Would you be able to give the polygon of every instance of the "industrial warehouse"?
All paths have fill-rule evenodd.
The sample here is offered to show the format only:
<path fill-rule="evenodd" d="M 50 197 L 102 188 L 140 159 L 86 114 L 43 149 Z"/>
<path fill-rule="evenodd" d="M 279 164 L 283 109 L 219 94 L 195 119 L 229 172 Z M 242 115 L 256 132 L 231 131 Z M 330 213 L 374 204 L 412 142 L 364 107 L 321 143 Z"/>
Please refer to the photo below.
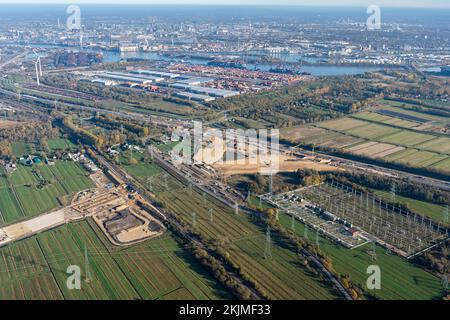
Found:
<path fill-rule="evenodd" d="M 106 86 L 124 86 L 146 90 L 157 93 L 167 93 L 182 99 L 200 102 L 208 102 L 220 99 L 232 97 L 240 94 L 239 91 L 213 87 L 213 83 L 218 79 L 211 77 L 203 77 L 195 75 L 166 72 L 152 70 L 138 69 L 136 70 L 127 70 L 127 72 L 94 71 L 82 72 L 83 77 L 79 80 Z"/>

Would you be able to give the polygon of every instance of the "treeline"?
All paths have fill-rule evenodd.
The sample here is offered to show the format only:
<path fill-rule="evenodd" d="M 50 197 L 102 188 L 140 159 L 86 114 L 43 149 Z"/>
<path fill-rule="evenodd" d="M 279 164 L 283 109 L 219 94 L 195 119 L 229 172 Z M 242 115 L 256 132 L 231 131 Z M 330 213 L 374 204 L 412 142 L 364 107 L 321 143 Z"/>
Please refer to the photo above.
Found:
<path fill-rule="evenodd" d="M 76 141 L 78 140 L 85 144 L 93 146 L 99 148 L 103 146 L 105 142 L 103 137 L 95 135 L 87 130 L 76 126 L 73 122 L 73 116 L 68 116 L 63 118 L 61 123 L 64 127 L 74 139 Z"/>
<path fill-rule="evenodd" d="M 437 106 L 435 105 L 429 104 L 413 99 L 404 98 L 400 97 L 389 97 L 389 100 L 412 105 L 412 107 L 407 108 L 421 113 L 450 118 L 450 107 Z"/>
<path fill-rule="evenodd" d="M 334 177 L 334 178 L 343 182 L 348 182 L 361 185 L 367 188 L 371 188 L 389 192 L 391 190 L 393 183 L 395 186 L 396 194 L 406 197 L 442 205 L 450 204 L 450 192 L 435 188 L 431 188 L 426 185 L 418 183 L 412 183 L 407 179 L 396 179 L 386 176 L 379 175 L 371 173 L 360 173 L 348 171 L 343 171 L 329 174 L 329 177 Z"/>
<path fill-rule="evenodd" d="M 366 82 L 360 78 L 348 76 L 339 79 L 335 78 L 329 78 L 306 84 L 288 86 L 274 90 L 257 93 L 246 94 L 226 99 L 219 100 L 209 103 L 210 107 L 217 110 L 228 110 L 231 116 L 237 116 L 257 120 L 262 119 L 278 127 L 286 127 L 301 124 L 329 120 L 366 108 L 374 104 L 375 100 L 383 97 L 379 90 L 367 89 Z"/>
<path fill-rule="evenodd" d="M 397 163 L 393 162 L 380 158 L 372 158 L 367 156 L 361 155 L 357 155 L 343 150 L 320 146 L 314 146 L 310 144 L 303 144 L 297 145 L 294 141 L 284 140 L 279 141 L 285 144 L 301 146 L 303 148 L 311 151 L 314 147 L 316 151 L 317 151 L 334 156 L 339 157 L 346 159 L 379 166 L 391 169 L 429 177 L 442 180 L 446 179 L 450 181 L 450 173 L 446 171 L 439 169 L 413 166 L 409 164 Z"/>
<path fill-rule="evenodd" d="M 184 224 L 178 217 L 167 212 L 164 213 L 170 216 L 177 221 L 178 227 L 176 227 L 169 221 L 168 227 L 175 235 L 176 240 L 181 243 L 185 243 L 185 232 L 191 237 L 197 238 L 208 250 L 207 251 L 195 242 L 191 242 L 190 247 L 196 260 L 206 269 L 210 272 L 210 274 L 232 293 L 236 298 L 244 300 L 254 299 L 255 297 L 251 290 L 243 283 L 237 281 L 229 269 L 234 267 L 228 264 L 228 270 L 225 266 L 229 260 L 227 257 L 218 250 L 207 245 L 210 241 L 203 238 L 203 236 Z M 262 297 L 265 296 L 257 290 L 253 289 Z M 239 274 L 236 269 L 235 272 Z"/>
<path fill-rule="evenodd" d="M 58 129 L 54 127 L 50 121 L 45 122 L 34 121 L 22 123 L 21 125 L 10 128 L 0 130 L 0 157 L 9 159 L 13 159 L 14 157 L 12 150 L 12 143 L 17 141 L 28 143 L 34 143 L 50 139 L 56 139 L 60 133 Z"/>
<path fill-rule="evenodd" d="M 147 126 L 138 124 L 134 122 L 125 120 L 124 119 L 112 116 L 96 115 L 92 121 L 97 124 L 104 126 L 106 126 L 110 129 L 119 129 L 123 128 L 134 133 L 140 137 L 145 137 L 149 135 L 149 129 Z"/>
<path fill-rule="evenodd" d="M 450 251 L 445 242 L 442 246 L 438 246 L 433 248 L 425 254 L 416 256 L 414 262 L 422 266 L 427 268 L 429 270 L 434 273 L 440 274 L 441 276 L 446 275 L 450 272 Z"/>

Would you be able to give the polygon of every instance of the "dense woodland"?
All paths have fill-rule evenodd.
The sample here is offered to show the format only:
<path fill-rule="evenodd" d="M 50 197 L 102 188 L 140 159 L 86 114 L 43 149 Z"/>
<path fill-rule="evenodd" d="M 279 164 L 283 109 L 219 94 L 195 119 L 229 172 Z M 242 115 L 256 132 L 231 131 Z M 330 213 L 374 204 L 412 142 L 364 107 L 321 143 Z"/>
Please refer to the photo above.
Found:
<path fill-rule="evenodd" d="M 12 142 L 22 142 L 33 143 L 41 141 L 45 149 L 45 141 L 49 139 L 54 139 L 59 137 L 60 133 L 58 129 L 53 126 L 51 122 L 40 122 L 34 121 L 32 122 L 27 122 L 13 128 L 0 130 L 0 157 L 3 158 L 10 159 L 14 158 L 12 151 Z"/>

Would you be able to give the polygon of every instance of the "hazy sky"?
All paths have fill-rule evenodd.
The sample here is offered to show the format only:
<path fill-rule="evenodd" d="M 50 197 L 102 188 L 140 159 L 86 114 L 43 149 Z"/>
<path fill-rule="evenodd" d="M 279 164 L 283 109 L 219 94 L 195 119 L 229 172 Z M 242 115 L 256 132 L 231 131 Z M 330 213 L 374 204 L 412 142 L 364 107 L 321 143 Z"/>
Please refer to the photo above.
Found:
<path fill-rule="evenodd" d="M 207 5 L 216 4 L 220 5 L 227 4 L 233 5 L 240 4 L 247 4 L 251 5 L 255 4 L 270 5 L 311 5 L 316 6 L 320 5 L 327 6 L 361 6 L 376 5 L 388 7 L 419 7 L 442 8 L 450 8 L 450 0 L 338 0 L 340 1 L 332 0 L 0 0 L 0 4 L 7 3 L 13 4 L 22 3 L 30 3 L 39 4 L 43 3 L 62 4 L 80 4 L 85 3 L 112 4 L 203 4 Z"/>

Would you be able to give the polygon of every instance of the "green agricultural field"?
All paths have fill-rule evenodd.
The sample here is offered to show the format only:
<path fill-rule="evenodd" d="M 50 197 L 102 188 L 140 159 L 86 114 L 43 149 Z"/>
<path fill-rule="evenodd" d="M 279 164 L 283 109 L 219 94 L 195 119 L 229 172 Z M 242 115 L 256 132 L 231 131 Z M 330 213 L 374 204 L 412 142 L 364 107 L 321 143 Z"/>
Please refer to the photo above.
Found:
<path fill-rule="evenodd" d="M 450 171 L 450 157 L 444 160 L 434 164 L 431 167 L 435 169 L 441 170 Z"/>
<path fill-rule="evenodd" d="M 439 278 L 411 264 L 405 260 L 393 254 L 389 254 L 381 247 L 376 247 L 376 260 L 373 261 L 367 250 L 371 250 L 371 245 L 366 245 L 352 250 L 347 249 L 324 238 L 319 235 L 319 247 L 325 254 L 331 258 L 333 267 L 336 272 L 341 275 L 348 274 L 352 280 L 366 290 L 368 293 L 381 299 L 390 300 L 423 300 L 438 299 L 443 295 L 444 291 Z M 381 290 L 367 290 L 366 283 L 368 275 L 367 267 L 371 265 L 378 265 L 381 270 Z M 291 218 L 281 213 L 279 222 L 287 228 L 291 228 Z M 294 230 L 299 236 L 304 236 L 304 225 L 296 220 L 294 223 Z M 316 235 L 310 235 L 315 239 Z"/>
<path fill-rule="evenodd" d="M 271 246 L 272 259 L 264 259 L 264 253 L 266 242 L 265 229 L 256 225 L 249 217 L 243 214 L 236 215 L 234 211 L 208 196 L 203 196 L 192 189 L 192 192 L 179 181 L 169 176 L 167 190 L 160 173 L 153 176 L 151 188 L 146 182 L 147 187 L 157 194 L 157 199 L 165 204 L 168 209 L 179 216 L 183 222 L 197 230 L 208 239 L 223 241 L 231 260 L 245 273 L 255 281 L 274 299 L 337 299 L 336 295 L 318 276 L 313 274 L 300 264 L 300 260 L 295 251 L 285 240 L 281 239 L 274 234 Z M 212 213 L 208 210 L 212 208 Z"/>
<path fill-rule="evenodd" d="M 382 124 L 387 124 L 404 128 L 411 128 L 415 127 L 419 125 L 419 123 L 400 119 L 385 115 L 379 114 L 375 112 L 363 112 L 353 115 L 352 118 L 354 118 L 363 120 L 367 120 L 375 122 Z"/>
<path fill-rule="evenodd" d="M 158 149 L 164 152 L 168 152 L 172 150 L 176 145 L 180 143 L 179 141 L 172 141 L 166 144 L 161 144 L 156 146 Z"/>
<path fill-rule="evenodd" d="M 391 127 L 380 124 L 373 123 L 366 121 L 350 118 L 346 117 L 341 119 L 319 123 L 316 125 L 319 127 L 344 133 L 357 137 L 367 139 L 373 139 L 375 140 L 394 133 L 401 132 L 401 129 Z"/>
<path fill-rule="evenodd" d="M 34 151 L 34 145 L 30 143 L 18 142 L 13 142 L 12 145 L 12 152 L 15 157 L 20 157 L 24 155 L 32 154 Z"/>
<path fill-rule="evenodd" d="M 422 143 L 428 142 L 432 142 L 432 140 L 436 139 L 436 136 L 409 131 L 403 131 L 386 136 L 379 141 L 394 144 L 407 147 L 416 146 Z"/>
<path fill-rule="evenodd" d="M 357 128 L 359 128 L 367 126 L 368 124 L 367 122 L 355 119 L 349 118 L 343 118 L 336 120 L 328 121 L 320 123 L 320 127 L 337 131 L 345 131 Z"/>
<path fill-rule="evenodd" d="M 149 163 L 141 164 L 143 163 L 133 166 L 127 166 L 125 167 L 128 172 L 132 175 L 138 177 L 140 181 L 146 181 L 144 180 L 159 173 L 163 171 L 162 170 L 159 166 Z"/>
<path fill-rule="evenodd" d="M 444 137 L 438 137 L 440 138 L 433 139 L 419 145 L 416 147 L 424 150 L 431 151 L 435 152 L 449 154 L 450 156 L 450 138 Z"/>
<path fill-rule="evenodd" d="M 0 287 L 0 299 L 16 300 L 17 299 L 27 300 L 36 299 L 61 299 L 62 295 L 52 274 L 49 266 L 36 238 L 33 238 L 15 243 L 0 249 L 0 281 L 2 284 Z"/>
<path fill-rule="evenodd" d="M 3 171 L 0 172 L 0 197 L 3 201 L 0 202 L 0 211 L 2 218 L 0 221 L 0 225 L 10 224 L 17 221 L 53 210 L 66 204 L 69 197 L 79 191 L 88 189 L 94 187 L 93 182 L 88 178 L 88 173 L 77 164 L 73 162 L 65 161 L 56 161 L 55 166 L 40 165 L 36 165 L 32 167 L 19 166 L 9 177 L 5 176 Z M 48 182 L 45 186 L 40 184 L 44 181 Z"/>
<path fill-rule="evenodd" d="M 388 135 L 394 134 L 402 131 L 399 129 L 383 125 L 366 122 L 366 125 L 362 127 L 356 128 L 350 130 L 346 130 L 345 132 L 352 135 L 362 138 L 374 140 L 378 140 Z"/>
<path fill-rule="evenodd" d="M 402 163 L 417 167 L 427 167 L 440 162 L 449 157 L 445 155 L 441 155 L 434 153 L 426 151 L 419 151 L 415 149 L 406 149 L 401 151 L 391 154 L 385 157 L 385 159 L 390 160 L 396 162 Z"/>
<path fill-rule="evenodd" d="M 13 192 L 15 192 L 10 189 L 8 180 L 3 169 L 4 168 L 0 168 L 0 226 L 5 225 L 9 221 L 13 221 L 24 217 L 23 211 L 22 211 L 20 206 Z"/>
<path fill-rule="evenodd" d="M 49 140 L 48 143 L 49 148 L 53 151 L 60 150 L 70 150 L 76 147 L 70 140 L 64 139 L 56 139 L 52 140 Z"/>
<path fill-rule="evenodd" d="M 224 299 L 231 298 L 217 282 L 205 274 L 204 270 L 167 234 L 161 238 L 148 241 L 138 246 L 122 249 L 112 247 L 98 229 L 93 221 L 78 223 L 67 225 L 0 249 L 0 270 L 0 280 L 3 284 L 0 288 L 0 299 L 150 299 L 163 299 L 176 297 L 180 299 Z M 69 290 L 66 285 L 68 276 L 66 272 L 69 265 L 75 265 L 80 267 L 82 274 L 81 290 Z M 85 247 L 87 252 L 87 265 L 85 258 Z"/>
<path fill-rule="evenodd" d="M 410 115 L 415 117 L 422 118 L 428 120 L 437 124 L 445 124 L 450 123 L 450 119 L 448 118 L 421 112 L 413 111 L 417 107 L 416 105 L 388 100 L 381 100 L 381 104 L 383 107 L 383 109 L 390 110 L 401 113 L 406 115 Z"/>
<path fill-rule="evenodd" d="M 339 149 L 351 148 L 360 144 L 371 142 L 377 142 L 390 144 L 406 148 L 383 157 L 384 160 L 405 164 L 415 167 L 430 168 L 446 171 L 450 171 L 449 159 L 450 153 L 450 138 L 429 134 L 419 132 L 407 129 L 419 124 L 414 122 L 400 119 L 371 112 L 362 112 L 349 117 L 318 123 L 308 127 L 307 126 L 284 130 L 286 131 L 281 133 L 283 138 L 289 140 L 289 134 L 293 134 L 296 138 L 296 140 L 305 144 L 314 144 L 318 146 Z M 393 125 L 388 127 L 387 123 Z"/>

